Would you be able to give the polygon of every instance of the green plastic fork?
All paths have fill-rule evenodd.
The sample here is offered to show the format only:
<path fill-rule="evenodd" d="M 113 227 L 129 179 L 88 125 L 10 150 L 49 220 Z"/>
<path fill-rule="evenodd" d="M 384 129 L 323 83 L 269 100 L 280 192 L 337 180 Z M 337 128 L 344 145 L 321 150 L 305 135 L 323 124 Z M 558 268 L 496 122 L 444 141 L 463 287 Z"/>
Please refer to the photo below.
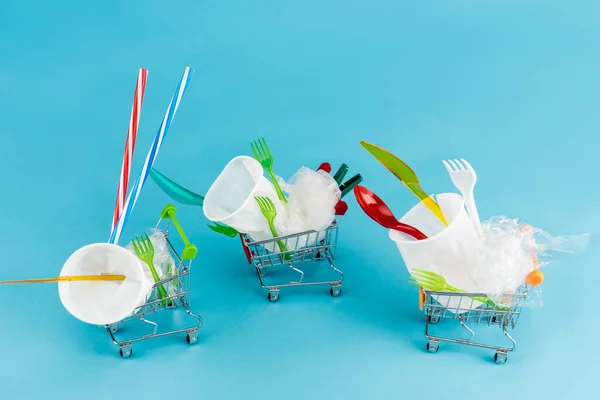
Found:
<path fill-rule="evenodd" d="M 225 225 L 219 224 L 215 222 L 214 225 L 207 225 L 210 229 L 217 233 L 218 233 L 222 234 L 231 238 L 236 237 L 239 233 L 237 230 L 229 226 Z"/>
<path fill-rule="evenodd" d="M 418 269 L 413 269 L 411 272 L 411 279 L 409 279 L 409 283 L 422 287 L 428 291 L 441 292 L 464 293 L 467 291 L 453 287 L 449 284 L 444 277 L 434 272 Z M 493 307 L 497 306 L 489 299 L 481 297 L 473 297 L 474 300 L 481 302 Z"/>
<path fill-rule="evenodd" d="M 261 165 L 269 175 L 277 193 L 277 195 L 280 201 L 285 204 L 287 203 L 287 199 L 283 193 L 279 184 L 273 171 L 273 164 L 274 160 L 269 148 L 264 137 L 251 143 L 251 147 L 255 158 Z"/>
<path fill-rule="evenodd" d="M 159 282 L 160 278 L 155 268 L 153 263 L 154 253 L 154 248 L 150 239 L 146 233 L 145 238 L 143 235 L 142 240 L 138 238 L 132 240 L 133 247 L 135 252 L 139 259 L 145 262 L 149 267 L 155 282 Z M 161 284 L 157 288 L 160 300 L 167 298 L 168 295 L 165 289 Z M 162 306 L 166 305 L 166 301 L 161 301 Z"/>
<path fill-rule="evenodd" d="M 262 213 L 267 220 L 271 232 L 274 238 L 278 237 L 278 234 L 276 230 L 274 225 L 274 221 L 277 215 L 276 209 L 271 199 L 267 197 L 254 197 L 260 208 Z M 278 240 L 277 243 L 281 252 L 284 253 L 284 259 L 289 260 L 292 259 L 287 252 L 288 251 L 285 245 L 282 241 Z"/>

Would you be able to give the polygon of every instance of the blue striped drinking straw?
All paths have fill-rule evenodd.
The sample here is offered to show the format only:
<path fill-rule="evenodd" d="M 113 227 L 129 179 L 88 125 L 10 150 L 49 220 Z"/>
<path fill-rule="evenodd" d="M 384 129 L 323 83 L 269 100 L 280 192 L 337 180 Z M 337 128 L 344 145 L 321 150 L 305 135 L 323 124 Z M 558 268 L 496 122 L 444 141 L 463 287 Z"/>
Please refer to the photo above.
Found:
<path fill-rule="evenodd" d="M 139 174 L 136 179 L 132 188 L 128 195 L 124 208 L 115 227 L 112 231 L 109 239 L 109 243 L 118 244 L 118 241 L 124 227 L 129 218 L 138 198 L 142 188 L 148 177 L 165 136 L 177 111 L 181 100 L 194 71 L 194 70 L 187 66 L 182 77 L 171 100 L 165 116 L 148 152 L 145 162 Z"/>

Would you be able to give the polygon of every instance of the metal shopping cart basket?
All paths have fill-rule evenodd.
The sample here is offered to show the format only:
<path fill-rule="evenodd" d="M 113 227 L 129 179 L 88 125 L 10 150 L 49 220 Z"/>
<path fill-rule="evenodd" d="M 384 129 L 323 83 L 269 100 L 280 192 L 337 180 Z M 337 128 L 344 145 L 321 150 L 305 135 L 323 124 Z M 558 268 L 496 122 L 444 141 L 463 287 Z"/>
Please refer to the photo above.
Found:
<path fill-rule="evenodd" d="M 497 364 L 504 364 L 507 360 L 508 352 L 514 351 L 516 342 L 508 331 L 509 327 L 514 330 L 528 296 L 529 286 L 523 285 L 513 293 L 500 296 L 502 305 L 498 306 L 484 293 L 469 293 L 437 292 L 421 289 L 420 305 L 425 310 L 426 322 L 425 334 L 428 340 L 427 351 L 434 353 L 438 351 L 440 341 L 463 344 L 496 350 L 494 359 Z M 499 326 L 508 340 L 508 346 L 500 346 L 474 342 L 475 332 L 467 324 Z M 433 335 L 430 331 L 431 326 L 445 319 L 456 321 L 468 332 L 469 338 L 453 338 Z"/>
<path fill-rule="evenodd" d="M 275 303 L 279 298 L 279 290 L 284 287 L 319 285 L 330 285 L 330 296 L 337 297 L 342 293 L 342 287 L 343 273 L 335 267 L 333 262 L 335 255 L 337 243 L 339 221 L 334 221 L 329 227 L 321 231 L 308 231 L 261 241 L 253 241 L 247 234 L 241 234 L 242 243 L 249 263 L 254 265 L 259 280 L 262 287 L 268 290 L 268 300 Z M 299 267 L 310 262 L 324 262 L 336 273 L 337 279 L 330 281 L 325 280 L 317 281 L 304 281 L 304 273 Z M 279 284 L 267 285 L 263 278 L 271 268 L 288 268 L 294 271 L 298 276 L 298 280 Z M 279 246 L 284 246 L 284 251 L 279 250 Z"/>
<path fill-rule="evenodd" d="M 191 279 L 191 264 L 197 253 L 197 248 L 189 242 L 175 215 L 175 206 L 167 205 L 161 213 L 161 217 L 156 226 L 164 234 L 169 250 L 175 261 L 177 273 L 170 277 L 155 283 L 147 302 L 129 317 L 117 323 L 105 326 L 115 344 L 119 346 L 120 355 L 124 358 L 130 357 L 132 353 L 131 344 L 142 340 L 187 332 L 186 340 L 190 345 L 197 342 L 199 329 L 203 321 L 201 317 L 193 313 L 190 309 Z M 159 332 L 158 324 L 148 319 L 152 315 L 163 311 L 179 309 L 182 309 L 190 316 L 193 324 L 182 326 L 178 329 Z M 117 339 L 118 328 L 137 320 L 152 326 L 152 331 L 141 336 Z M 184 243 L 184 247 L 181 255 L 178 254 L 169 238 L 169 228 L 172 222 Z M 158 287 L 172 281 L 175 282 L 176 292 L 163 299 L 159 299 Z"/>

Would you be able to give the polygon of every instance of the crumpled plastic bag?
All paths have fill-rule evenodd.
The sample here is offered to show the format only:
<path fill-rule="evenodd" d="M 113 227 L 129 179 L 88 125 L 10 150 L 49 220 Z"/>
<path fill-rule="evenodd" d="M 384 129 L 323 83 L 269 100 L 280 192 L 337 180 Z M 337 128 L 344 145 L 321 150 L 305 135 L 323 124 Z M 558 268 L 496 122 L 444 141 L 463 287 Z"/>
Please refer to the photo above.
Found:
<path fill-rule="evenodd" d="M 310 230 L 319 231 L 326 229 L 333 221 L 335 217 L 335 212 L 334 208 L 341 196 L 341 192 L 337 183 L 332 176 L 324 171 L 316 171 L 303 166 L 286 182 L 282 179 L 278 177 L 278 182 L 283 190 L 289 194 L 286 210 L 289 222 L 287 234 L 292 234 Z"/>
<path fill-rule="evenodd" d="M 148 233 L 149 238 L 154 248 L 154 255 L 153 262 L 160 280 L 163 280 L 178 275 L 177 265 L 170 252 L 164 232 L 154 228 L 149 230 Z M 175 278 L 163 285 L 169 296 L 173 296 L 177 294 L 178 278 Z M 150 281 L 154 281 L 150 268 L 145 262 L 141 262 L 145 272 Z M 130 242 L 125 248 L 135 255 L 132 243 Z"/>
<path fill-rule="evenodd" d="M 472 277 L 480 287 L 480 291 L 487 294 L 490 299 L 499 306 L 507 306 L 511 304 L 503 304 L 505 299 L 513 300 L 505 294 L 514 293 L 523 283 L 527 275 L 535 269 L 534 256 L 537 260 L 537 269 L 551 263 L 551 252 L 575 253 L 584 251 L 589 241 L 589 234 L 566 236 L 553 236 L 542 230 L 520 222 L 519 219 L 513 219 L 503 216 L 495 216 L 482 223 L 483 235 L 478 247 L 478 268 L 473 272 Z M 530 295 L 524 305 L 533 306 L 541 306 L 541 292 L 538 288 L 530 290 Z"/>

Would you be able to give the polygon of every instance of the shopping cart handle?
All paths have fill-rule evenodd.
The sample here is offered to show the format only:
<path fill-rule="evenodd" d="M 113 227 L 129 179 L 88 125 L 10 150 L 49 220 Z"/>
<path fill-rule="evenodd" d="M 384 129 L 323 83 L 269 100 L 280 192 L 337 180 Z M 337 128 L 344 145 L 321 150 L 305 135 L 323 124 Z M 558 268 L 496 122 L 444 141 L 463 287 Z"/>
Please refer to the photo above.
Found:
<path fill-rule="evenodd" d="M 181 237 L 184 243 L 184 249 L 182 252 L 181 257 L 183 261 L 189 260 L 193 260 L 197 254 L 197 247 L 190 243 L 178 220 L 176 216 L 176 209 L 174 205 L 168 204 L 163 210 L 161 214 L 161 218 L 166 218 L 170 219 L 173 223 L 177 231 Z"/>

